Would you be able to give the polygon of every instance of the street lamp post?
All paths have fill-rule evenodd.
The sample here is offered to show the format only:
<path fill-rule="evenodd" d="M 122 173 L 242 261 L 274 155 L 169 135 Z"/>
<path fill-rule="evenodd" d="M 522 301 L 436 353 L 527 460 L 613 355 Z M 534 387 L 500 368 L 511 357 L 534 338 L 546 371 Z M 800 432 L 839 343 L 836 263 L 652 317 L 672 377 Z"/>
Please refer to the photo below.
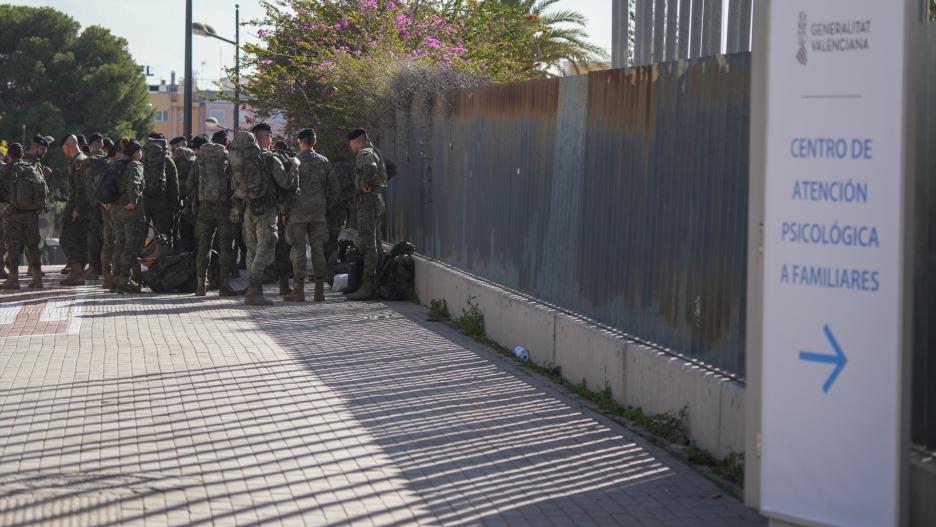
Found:
<path fill-rule="evenodd" d="M 185 47 L 185 68 L 184 91 L 184 134 L 187 139 L 191 140 L 192 134 L 192 41 L 192 6 L 193 0 L 186 0 L 186 24 Z"/>
<path fill-rule="evenodd" d="M 239 4 L 235 6 L 235 41 L 219 36 L 212 26 L 202 23 L 189 23 L 192 34 L 214 38 L 235 46 L 234 91 L 235 106 L 234 109 L 234 129 L 236 132 L 239 128 L 240 108 L 239 61 L 239 53 L 240 49 L 239 42 Z"/>

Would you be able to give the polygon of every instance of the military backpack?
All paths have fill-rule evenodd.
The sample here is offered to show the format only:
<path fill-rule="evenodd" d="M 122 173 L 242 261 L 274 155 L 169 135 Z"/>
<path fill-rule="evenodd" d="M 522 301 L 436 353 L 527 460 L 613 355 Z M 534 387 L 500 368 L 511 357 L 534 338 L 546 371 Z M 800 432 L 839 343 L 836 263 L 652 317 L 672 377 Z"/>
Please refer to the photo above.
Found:
<path fill-rule="evenodd" d="M 47 205 L 48 189 L 41 170 L 38 164 L 19 161 L 12 166 L 10 172 L 10 203 L 16 210 L 33 211 L 45 209 Z"/>
<path fill-rule="evenodd" d="M 168 157 L 168 147 L 166 139 L 148 139 L 143 149 L 144 181 L 144 195 L 154 195 L 165 194 L 167 187 L 166 164 Z"/>
<path fill-rule="evenodd" d="M 119 181 L 130 162 L 129 160 L 121 160 L 111 163 L 103 174 L 100 181 L 97 186 L 97 197 L 99 202 L 105 204 L 111 204 L 117 201 L 121 194 Z"/>
<path fill-rule="evenodd" d="M 202 145 L 196 159 L 198 170 L 198 200 L 203 203 L 226 204 L 230 202 L 231 196 L 231 187 L 230 180 L 226 172 L 226 154 L 225 149 L 221 144 L 209 143 Z"/>
<path fill-rule="evenodd" d="M 239 131 L 229 146 L 229 162 L 231 167 L 235 194 L 238 198 L 249 200 L 258 200 L 266 197 L 269 191 L 269 177 L 261 165 L 261 150 L 254 135 L 248 131 Z"/>
<path fill-rule="evenodd" d="M 99 155 L 90 155 L 84 162 L 83 169 L 86 194 L 92 206 L 97 206 L 101 203 L 99 199 L 99 191 L 101 183 L 109 167 L 108 159 L 106 155 L 101 154 Z"/>

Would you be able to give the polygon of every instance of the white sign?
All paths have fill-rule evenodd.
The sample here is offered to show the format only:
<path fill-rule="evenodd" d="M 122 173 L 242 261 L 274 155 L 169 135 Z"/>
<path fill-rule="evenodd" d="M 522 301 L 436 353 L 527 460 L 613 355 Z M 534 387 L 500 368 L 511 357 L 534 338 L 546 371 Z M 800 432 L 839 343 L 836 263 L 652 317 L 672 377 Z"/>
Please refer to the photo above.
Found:
<path fill-rule="evenodd" d="M 897 524 L 899 516 L 901 325 L 902 202 L 904 121 L 904 1 L 856 0 L 776 0 L 769 3 L 769 25 L 762 436 L 762 512 L 769 516 L 813 524 L 876 527 Z"/>

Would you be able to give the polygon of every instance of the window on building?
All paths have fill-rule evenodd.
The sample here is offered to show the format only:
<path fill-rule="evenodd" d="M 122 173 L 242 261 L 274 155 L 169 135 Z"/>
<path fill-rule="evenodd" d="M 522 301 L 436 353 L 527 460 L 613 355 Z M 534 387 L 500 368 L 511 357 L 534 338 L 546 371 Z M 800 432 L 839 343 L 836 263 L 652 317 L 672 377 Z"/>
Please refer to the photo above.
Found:
<path fill-rule="evenodd" d="M 163 110 L 157 110 L 154 115 L 156 123 L 157 122 L 165 122 L 169 120 L 169 114 L 167 111 Z"/>

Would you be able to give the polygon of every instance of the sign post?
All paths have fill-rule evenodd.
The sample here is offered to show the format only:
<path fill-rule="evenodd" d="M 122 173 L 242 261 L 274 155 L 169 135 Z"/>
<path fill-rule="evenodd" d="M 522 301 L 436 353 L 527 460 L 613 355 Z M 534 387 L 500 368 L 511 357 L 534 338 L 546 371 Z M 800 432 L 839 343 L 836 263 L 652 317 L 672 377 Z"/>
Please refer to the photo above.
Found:
<path fill-rule="evenodd" d="M 903 456 L 902 422 L 904 238 L 906 109 L 905 35 L 910 2 L 870 0 L 776 0 L 769 2 L 767 86 L 762 376 L 761 512 L 774 519 L 805 525 L 887 526 L 900 524 Z"/>

